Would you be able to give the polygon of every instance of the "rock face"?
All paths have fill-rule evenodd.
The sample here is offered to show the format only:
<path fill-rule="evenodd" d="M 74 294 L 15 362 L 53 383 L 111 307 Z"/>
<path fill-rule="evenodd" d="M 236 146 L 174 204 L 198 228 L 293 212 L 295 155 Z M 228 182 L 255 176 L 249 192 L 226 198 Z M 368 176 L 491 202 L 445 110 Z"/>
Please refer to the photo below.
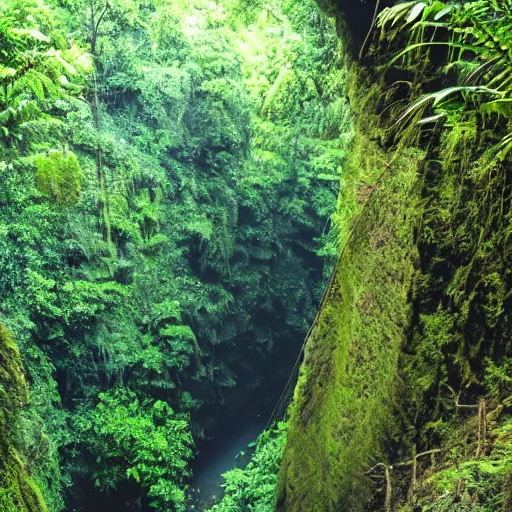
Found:
<path fill-rule="evenodd" d="M 40 491 L 28 474 L 26 465 L 16 448 L 16 431 L 17 417 L 27 398 L 27 389 L 23 373 L 21 358 L 17 347 L 10 334 L 4 326 L 0 323 L 0 511 L 5 512 L 48 512 Z"/>
<path fill-rule="evenodd" d="M 512 188 L 506 162 L 488 163 L 485 151 L 503 135 L 503 127 L 488 124 L 477 112 L 468 116 L 469 128 L 436 126 L 430 130 L 421 129 L 416 121 L 397 131 L 396 121 L 410 102 L 425 93 L 450 85 L 437 71 L 442 54 L 422 54 L 417 61 L 387 66 L 393 55 L 404 49 L 405 41 L 397 34 L 374 42 L 363 62 L 353 60 L 348 94 L 354 114 L 354 138 L 342 180 L 338 217 L 341 253 L 334 278 L 306 348 L 305 358 L 291 407 L 289 433 L 281 469 L 277 509 L 285 512 L 391 510 L 392 506 L 418 504 L 417 482 L 428 472 L 437 472 L 438 459 L 419 464 L 416 454 L 426 452 L 440 453 L 445 466 L 462 462 L 469 453 L 490 454 L 496 446 L 481 447 L 494 420 L 485 404 L 500 404 L 511 390 L 489 378 L 496 368 L 506 371 L 511 351 L 511 264 L 510 211 Z M 351 7 L 362 9 L 370 23 L 375 5 L 355 2 L 319 2 L 329 13 L 338 16 L 339 36 L 353 42 L 352 55 L 357 55 L 361 28 Z M 445 456 L 447 446 L 460 446 L 460 459 Z M 406 468 L 392 474 L 391 465 Z M 472 404 L 473 408 L 460 408 L 461 404 Z"/>

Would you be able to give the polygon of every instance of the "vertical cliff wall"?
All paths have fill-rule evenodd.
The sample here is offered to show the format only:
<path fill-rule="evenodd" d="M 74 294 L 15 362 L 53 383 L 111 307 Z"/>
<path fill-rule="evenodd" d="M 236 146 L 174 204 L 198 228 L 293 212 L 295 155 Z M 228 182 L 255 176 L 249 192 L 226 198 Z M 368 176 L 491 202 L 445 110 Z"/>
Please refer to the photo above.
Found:
<path fill-rule="evenodd" d="M 367 467 L 371 460 L 385 458 L 384 439 L 397 430 L 394 414 L 397 391 L 397 374 L 401 349 L 406 342 L 412 315 L 411 288 L 418 255 L 414 234 L 420 220 L 418 173 L 422 152 L 407 149 L 395 154 L 379 146 L 379 120 L 375 110 L 382 84 L 374 85 L 354 68 L 351 99 L 355 113 L 355 137 L 343 177 L 339 208 L 342 252 L 330 290 L 308 343 L 292 407 L 289 438 L 282 466 L 280 509 L 288 511 L 317 511 L 340 510 L 340 500 L 346 510 L 359 511 L 370 495 L 365 477 L 361 479 L 361 469 Z"/>
<path fill-rule="evenodd" d="M 450 85 L 450 77 L 440 72 L 445 54 L 430 51 L 389 67 L 390 60 L 406 46 L 406 32 L 374 37 L 372 46 L 360 57 L 361 26 L 352 14 L 345 15 L 356 2 L 323 3 L 323 7 L 338 17 L 339 33 L 353 53 L 349 96 L 353 111 L 355 135 L 343 176 L 338 209 L 341 254 L 329 292 L 308 342 L 290 413 L 289 435 L 281 469 L 277 509 L 288 512 L 390 510 L 436 502 L 440 487 L 433 487 L 432 479 L 419 491 L 418 479 L 469 462 L 472 455 L 494 457 L 502 416 L 507 410 L 510 384 L 506 376 L 511 349 L 511 260 L 510 219 L 511 181 L 506 158 L 490 161 L 488 149 L 508 131 L 501 117 L 483 118 L 475 108 L 463 123 L 419 126 L 417 117 L 399 129 L 395 123 L 409 103 L 427 92 Z M 459 503 L 463 499 L 454 482 L 475 480 L 478 470 L 463 478 L 455 471 L 446 495 Z M 505 480 L 509 470 L 504 468 L 502 476 L 486 488 L 503 493 L 492 511 L 506 506 Z M 460 510 L 447 501 L 434 510 Z M 432 455 L 426 466 L 416 455 L 425 452 Z M 371 21 L 374 5 L 366 4 L 366 19 Z M 486 499 L 472 489 L 468 499 Z"/>

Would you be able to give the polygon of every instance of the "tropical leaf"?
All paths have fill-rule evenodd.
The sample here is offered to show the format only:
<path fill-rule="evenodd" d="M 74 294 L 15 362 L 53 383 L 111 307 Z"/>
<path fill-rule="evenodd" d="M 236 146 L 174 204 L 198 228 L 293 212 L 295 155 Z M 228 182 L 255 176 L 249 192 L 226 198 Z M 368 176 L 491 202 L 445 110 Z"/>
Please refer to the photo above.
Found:
<path fill-rule="evenodd" d="M 415 4 L 411 10 L 409 15 L 407 19 L 407 23 L 411 23 L 417 19 L 423 12 L 427 4 L 423 2 L 422 2 Z"/>
<path fill-rule="evenodd" d="M 410 10 L 417 2 L 413 1 L 411 2 L 401 3 L 396 5 L 392 7 L 385 8 L 380 15 L 378 21 L 378 28 L 385 28 L 388 23 L 394 24 L 398 23 L 401 19 L 405 17 Z"/>
<path fill-rule="evenodd" d="M 453 69 L 459 70 L 459 84 L 434 93 L 427 94 L 412 102 L 398 118 L 397 123 L 404 123 L 430 104 L 436 113 L 419 120 L 420 125 L 431 123 L 450 115 L 450 125 L 454 125 L 470 111 L 478 109 L 482 112 L 512 118 L 512 112 L 512 23 L 512 1 L 481 0 L 448 4 L 435 0 L 431 3 L 421 2 L 402 4 L 384 10 L 379 19 L 379 26 L 392 38 L 401 30 L 409 30 L 410 44 L 390 60 L 390 65 L 400 62 L 411 65 L 416 59 L 423 59 L 424 53 L 433 46 L 442 46 L 448 48 L 448 62 L 444 69 L 448 72 Z M 512 136 L 508 135 L 491 150 L 502 158 L 512 150 Z M 449 32 L 449 38 L 440 40 L 435 36 L 440 28 Z M 409 13 L 407 19 L 403 12 Z"/>
<path fill-rule="evenodd" d="M 449 5 L 449 6 L 443 9 L 434 16 L 434 20 L 437 21 L 439 20 L 448 14 L 452 11 L 454 7 L 453 5 Z"/>
<path fill-rule="evenodd" d="M 477 93 L 482 94 L 482 93 L 494 95 L 501 95 L 500 91 L 495 90 L 484 86 L 455 86 L 453 87 L 447 88 L 440 91 L 428 94 L 423 96 L 411 104 L 398 119 L 396 123 L 400 123 L 406 119 L 419 109 L 427 104 L 431 102 L 434 107 L 439 105 L 448 97 L 457 93 Z"/>

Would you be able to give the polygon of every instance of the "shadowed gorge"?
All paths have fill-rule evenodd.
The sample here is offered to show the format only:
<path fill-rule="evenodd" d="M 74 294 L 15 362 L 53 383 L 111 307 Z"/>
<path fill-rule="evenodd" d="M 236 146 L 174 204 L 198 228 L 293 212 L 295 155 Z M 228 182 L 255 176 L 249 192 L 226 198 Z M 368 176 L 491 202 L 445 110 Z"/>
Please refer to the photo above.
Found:
<path fill-rule="evenodd" d="M 5 0 L 0 7 L 0 512 L 109 512 L 510 512 L 512 508 L 512 252 L 511 247 L 512 1 L 272 0 Z"/>

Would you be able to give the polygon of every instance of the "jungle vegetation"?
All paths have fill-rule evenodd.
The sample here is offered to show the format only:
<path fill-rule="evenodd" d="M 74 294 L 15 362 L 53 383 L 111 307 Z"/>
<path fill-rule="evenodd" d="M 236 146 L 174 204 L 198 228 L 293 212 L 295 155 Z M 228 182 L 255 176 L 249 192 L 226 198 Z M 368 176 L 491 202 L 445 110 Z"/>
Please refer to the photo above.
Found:
<path fill-rule="evenodd" d="M 504 512 L 512 511 L 512 252 L 511 248 L 512 4 L 510 0 L 419 1 L 361 0 L 4 0 L 0 9 L 0 512 L 127 510 L 238 512 Z M 251 461 L 225 473 L 224 496 L 214 505 L 195 502 L 189 491 L 194 458 L 201 458 L 201 445 L 268 390 L 285 366 L 284 359 L 294 362 L 308 333 L 292 403 L 247 450 Z M 286 405 L 295 384 L 293 372 L 278 403 Z"/>
<path fill-rule="evenodd" d="M 212 435 L 262 381 L 264 374 L 279 372 L 283 353 L 294 358 L 312 319 L 337 248 L 329 228 L 336 201 L 340 172 L 350 134 L 349 112 L 341 92 L 347 74 L 335 29 L 312 0 L 257 3 L 157 0 L 7 0 L 0 5 L 0 449 L 0 511 L 123 510 L 186 510 L 186 491 L 198 443 Z"/>

